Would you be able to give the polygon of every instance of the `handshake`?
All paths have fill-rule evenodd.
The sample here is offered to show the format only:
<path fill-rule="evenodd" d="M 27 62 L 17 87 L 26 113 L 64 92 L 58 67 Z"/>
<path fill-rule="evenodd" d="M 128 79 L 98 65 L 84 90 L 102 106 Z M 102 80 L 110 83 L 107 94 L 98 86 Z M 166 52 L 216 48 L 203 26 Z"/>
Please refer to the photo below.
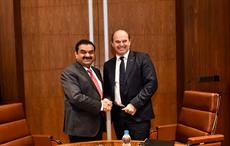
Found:
<path fill-rule="evenodd" d="M 112 108 L 112 101 L 108 100 L 110 99 L 105 98 L 102 100 L 101 101 L 103 109 L 103 111 L 107 112 L 111 110 Z"/>

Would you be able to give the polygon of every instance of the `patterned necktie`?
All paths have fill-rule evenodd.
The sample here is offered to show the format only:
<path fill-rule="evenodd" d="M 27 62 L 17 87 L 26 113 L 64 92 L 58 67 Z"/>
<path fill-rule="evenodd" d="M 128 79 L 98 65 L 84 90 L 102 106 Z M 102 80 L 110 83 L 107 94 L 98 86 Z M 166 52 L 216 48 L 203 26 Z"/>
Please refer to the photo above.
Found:
<path fill-rule="evenodd" d="M 124 100 L 125 96 L 124 98 L 125 94 L 125 70 L 124 57 L 122 57 L 124 56 L 120 57 L 120 61 L 121 60 L 119 73 L 121 74 L 119 74 L 120 78 L 119 76 L 120 91 L 121 100 L 124 105 Z"/>
<path fill-rule="evenodd" d="M 89 69 L 87 70 L 89 74 L 91 79 L 96 87 L 98 92 L 99 92 L 101 99 L 103 96 L 102 91 L 98 82 L 91 69 Z"/>

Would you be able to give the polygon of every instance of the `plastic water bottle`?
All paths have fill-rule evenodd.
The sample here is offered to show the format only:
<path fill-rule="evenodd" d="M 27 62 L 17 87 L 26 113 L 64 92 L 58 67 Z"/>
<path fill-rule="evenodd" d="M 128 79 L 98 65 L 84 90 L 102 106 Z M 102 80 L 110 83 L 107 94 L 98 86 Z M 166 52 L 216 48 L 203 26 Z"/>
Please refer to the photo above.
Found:
<path fill-rule="evenodd" d="M 123 141 L 122 146 L 131 146 L 131 136 L 129 135 L 129 131 L 128 130 L 124 130 L 124 134 L 122 138 L 122 143 Z"/>

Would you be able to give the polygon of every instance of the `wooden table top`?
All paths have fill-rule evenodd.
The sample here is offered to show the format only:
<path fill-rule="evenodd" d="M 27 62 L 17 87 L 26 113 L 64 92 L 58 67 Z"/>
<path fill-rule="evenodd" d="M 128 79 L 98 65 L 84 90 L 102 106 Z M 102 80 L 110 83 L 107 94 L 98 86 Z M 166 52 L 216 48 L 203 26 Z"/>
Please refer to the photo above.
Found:
<path fill-rule="evenodd" d="M 96 141 L 82 142 L 72 143 L 57 145 L 60 146 L 121 146 L 122 142 L 121 140 L 102 140 L 100 141 Z M 143 141 L 131 140 L 131 145 L 134 146 L 139 146 L 139 144 Z"/>

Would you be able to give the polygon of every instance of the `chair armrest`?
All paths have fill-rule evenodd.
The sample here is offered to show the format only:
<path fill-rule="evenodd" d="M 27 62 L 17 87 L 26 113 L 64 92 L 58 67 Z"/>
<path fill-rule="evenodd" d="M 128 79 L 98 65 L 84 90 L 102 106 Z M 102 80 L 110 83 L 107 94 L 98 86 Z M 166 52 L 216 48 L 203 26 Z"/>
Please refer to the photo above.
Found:
<path fill-rule="evenodd" d="M 224 139 L 224 135 L 220 134 L 216 134 L 214 135 L 209 135 L 205 136 L 193 137 L 188 138 L 188 144 L 192 144 L 207 143 L 218 142 L 222 142 Z"/>
<path fill-rule="evenodd" d="M 157 139 L 162 140 L 175 140 L 176 132 L 176 130 L 177 124 L 170 124 L 166 125 L 161 125 L 156 127 L 157 133 Z"/>
<path fill-rule="evenodd" d="M 157 130 L 150 130 L 149 140 L 150 139 L 157 139 Z"/>
<path fill-rule="evenodd" d="M 48 135 L 32 135 L 32 136 L 34 143 L 35 146 L 55 146 L 59 144 L 63 144 L 62 143 L 60 140 L 56 139 L 52 136 Z"/>

